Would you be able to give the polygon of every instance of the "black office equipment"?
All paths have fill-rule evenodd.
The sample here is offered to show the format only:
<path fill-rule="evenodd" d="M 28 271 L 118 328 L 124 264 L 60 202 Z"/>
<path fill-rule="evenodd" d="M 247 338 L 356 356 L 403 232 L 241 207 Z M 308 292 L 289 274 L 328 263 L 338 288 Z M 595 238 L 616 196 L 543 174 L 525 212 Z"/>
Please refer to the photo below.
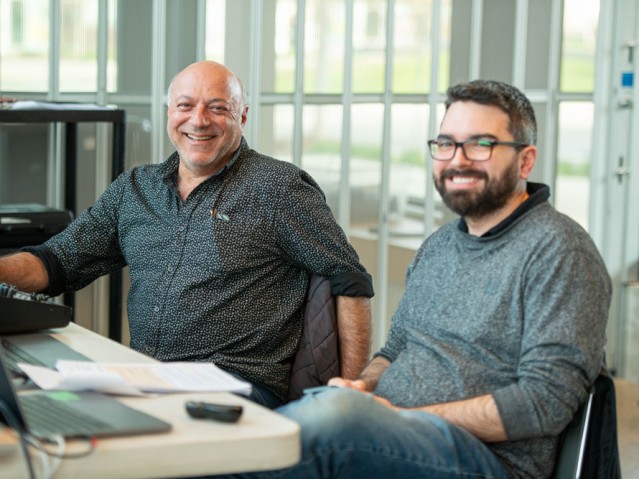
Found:
<path fill-rule="evenodd" d="M 106 109 L 102 108 L 92 109 L 81 108 L 75 109 L 66 108 L 56 109 L 52 103 L 48 108 L 17 110 L 0 110 L 0 124 L 60 123 L 64 125 L 65 148 L 64 163 L 65 179 L 64 208 L 72 212 L 76 212 L 77 157 L 78 123 L 95 122 L 111 123 L 112 127 L 111 153 L 112 157 L 111 174 L 113 181 L 124 171 L 125 162 L 126 112 L 121 109 Z M 120 341 L 122 333 L 122 271 L 110 274 L 109 319 L 109 338 Z"/>
<path fill-rule="evenodd" d="M 210 419 L 222 422 L 226 422 L 230 423 L 237 422 L 241 416 L 243 411 L 243 407 L 238 405 L 215 404 L 206 402 L 196 401 L 187 401 L 185 404 L 185 408 L 190 417 L 197 419 Z"/>
<path fill-rule="evenodd" d="M 41 244 L 66 228 L 73 219 L 73 213 L 68 210 L 57 209 L 34 203 L 22 203 L 18 204 L 0 204 L 0 255 L 7 254 L 18 250 L 24 246 L 33 246 Z M 64 303 L 71 308 L 75 305 L 73 293 L 64 293 Z"/>
<path fill-rule="evenodd" d="M 0 335 L 31 332 L 39 330 L 63 327 L 69 324 L 72 318 L 72 308 L 67 306 L 47 301 L 36 301 L 12 297 L 0 296 Z"/>
<path fill-rule="evenodd" d="M 73 219 L 72 211 L 50 208 L 40 204 L 28 203 L 26 204 L 0 204 L 0 254 L 18 249 L 23 246 L 39 245 L 66 228 Z"/>

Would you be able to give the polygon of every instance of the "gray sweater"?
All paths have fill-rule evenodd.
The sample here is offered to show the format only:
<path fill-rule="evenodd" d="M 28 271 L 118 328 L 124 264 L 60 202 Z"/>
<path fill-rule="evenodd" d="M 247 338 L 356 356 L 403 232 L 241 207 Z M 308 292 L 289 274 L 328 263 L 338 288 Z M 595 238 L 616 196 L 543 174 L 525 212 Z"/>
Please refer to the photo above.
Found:
<path fill-rule="evenodd" d="M 489 393 L 494 395 L 509 441 L 487 444 L 507 467 L 513 477 L 538 479 L 549 476 L 553 466 L 558 436 L 587 395 L 587 389 L 601 369 L 611 291 L 610 277 L 589 235 L 572 220 L 554 210 L 548 201 L 548 186 L 528 183 L 531 196 L 516 212 L 485 236 L 476 237 L 466 233 L 464 220 L 457 220 L 441 228 L 424 242 L 408 269 L 405 293 L 394 316 L 387 343 L 378 353 L 392 362 L 381 378 L 376 393 L 400 406 L 411 407 L 470 398 Z"/>

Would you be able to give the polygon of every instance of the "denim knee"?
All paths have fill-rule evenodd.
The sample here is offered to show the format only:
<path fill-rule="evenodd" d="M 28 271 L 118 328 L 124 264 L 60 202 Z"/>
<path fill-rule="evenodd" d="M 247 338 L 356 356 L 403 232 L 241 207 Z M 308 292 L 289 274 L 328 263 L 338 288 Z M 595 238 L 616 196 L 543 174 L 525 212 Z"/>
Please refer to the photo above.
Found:
<path fill-rule="evenodd" d="M 374 403 L 372 397 L 366 394 L 346 388 L 327 388 L 320 391 L 307 394 L 300 400 L 281 408 L 279 412 L 298 422 L 301 427 L 303 442 L 307 445 L 311 442 L 315 443 L 317 439 L 323 438 L 340 437 L 344 433 L 352 430 L 354 426 L 361 426 L 361 421 L 367 403 Z"/>

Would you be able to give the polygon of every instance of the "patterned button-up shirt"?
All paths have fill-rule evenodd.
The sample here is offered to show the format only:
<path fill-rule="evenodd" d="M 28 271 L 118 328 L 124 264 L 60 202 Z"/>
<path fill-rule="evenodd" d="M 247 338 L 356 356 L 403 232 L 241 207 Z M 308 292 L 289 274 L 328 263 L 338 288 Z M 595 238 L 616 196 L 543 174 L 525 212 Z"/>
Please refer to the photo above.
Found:
<path fill-rule="evenodd" d="M 184 202 L 177 191 L 178 154 L 174 153 L 162 164 L 137 167 L 123 174 L 102 194 L 93 207 L 86 210 L 63 232 L 39 247 L 25 248 L 43 258 L 50 277 L 49 294 L 81 288 L 100 276 L 128 266 L 131 282 L 127 303 L 132 348 L 162 361 L 210 361 L 253 382 L 264 385 L 282 398 L 286 396 L 290 363 L 301 334 L 303 306 L 310 272 L 330 277 L 334 295 L 372 296 L 371 280 L 331 213 L 319 187 L 308 174 L 291 164 L 275 160 L 250 150 L 244 140 L 225 169 L 201 183 Z"/>

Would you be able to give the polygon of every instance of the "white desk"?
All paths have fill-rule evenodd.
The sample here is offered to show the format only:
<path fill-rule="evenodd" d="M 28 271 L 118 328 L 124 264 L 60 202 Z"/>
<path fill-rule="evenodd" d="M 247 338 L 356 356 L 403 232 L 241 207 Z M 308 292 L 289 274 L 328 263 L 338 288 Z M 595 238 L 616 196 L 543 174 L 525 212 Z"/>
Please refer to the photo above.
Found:
<path fill-rule="evenodd" d="M 152 398 L 118 398 L 128 405 L 142 410 L 173 424 L 173 430 L 169 433 L 105 439 L 99 440 L 96 450 L 89 456 L 78 459 L 64 459 L 55 479 L 102 478 L 169 478 L 282 468 L 295 464 L 300 458 L 299 425 L 294 422 L 252 402 L 228 393 L 188 394 L 170 394 Z M 152 360 L 115 342 L 91 332 L 74 323 L 53 335 L 92 359 L 99 361 L 147 362 Z M 227 424 L 189 418 L 184 409 L 186 399 L 197 399 L 220 403 L 242 404 L 245 413 L 237 424 Z M 9 430 L 5 428 L 0 431 L 0 476 L 8 478 L 28 477 L 22 451 Z M 87 443 L 71 441 L 67 443 L 67 452 L 83 450 Z"/>

